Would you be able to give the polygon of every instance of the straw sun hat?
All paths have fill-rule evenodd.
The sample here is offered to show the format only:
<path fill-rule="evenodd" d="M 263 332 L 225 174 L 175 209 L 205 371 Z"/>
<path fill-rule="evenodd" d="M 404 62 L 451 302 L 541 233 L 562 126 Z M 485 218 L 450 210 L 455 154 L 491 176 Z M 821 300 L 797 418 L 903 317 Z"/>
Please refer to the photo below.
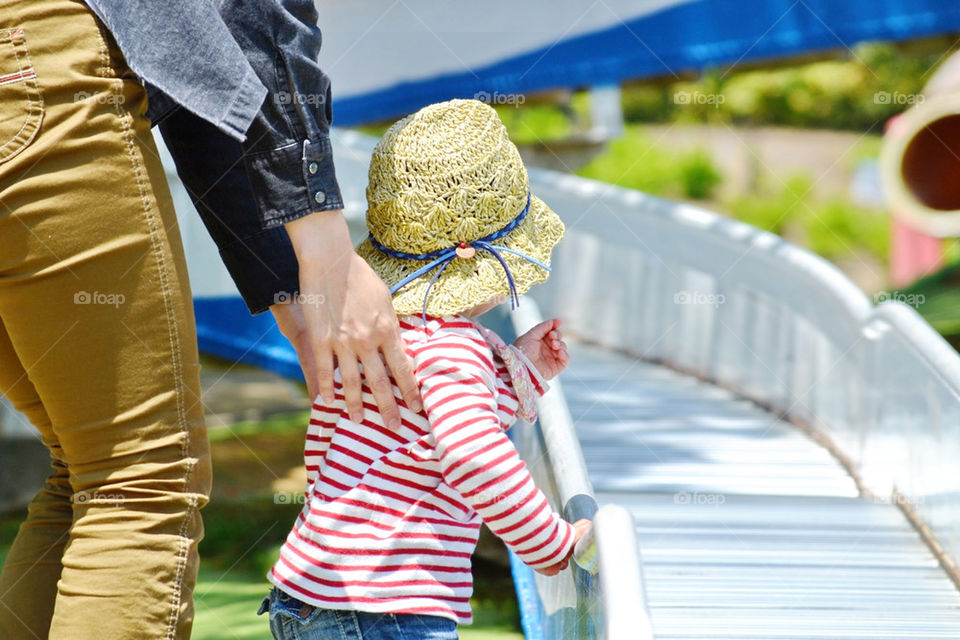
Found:
<path fill-rule="evenodd" d="M 557 215 L 542 200 L 530 194 L 527 172 L 496 111 L 480 101 L 459 99 L 428 106 L 392 125 L 374 149 L 369 171 L 367 223 L 369 235 L 356 249 L 392 290 L 394 308 L 399 315 L 428 314 L 437 316 L 457 314 L 499 296 L 517 297 L 548 277 L 551 249 L 560 241 L 565 228 Z"/>

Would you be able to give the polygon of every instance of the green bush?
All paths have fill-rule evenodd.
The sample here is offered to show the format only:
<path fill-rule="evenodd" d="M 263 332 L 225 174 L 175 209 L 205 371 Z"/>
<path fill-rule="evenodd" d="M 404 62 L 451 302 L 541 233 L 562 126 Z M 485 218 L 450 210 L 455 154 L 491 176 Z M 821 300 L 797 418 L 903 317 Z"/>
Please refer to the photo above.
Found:
<path fill-rule="evenodd" d="M 710 197 L 714 188 L 722 183 L 722 176 L 707 153 L 699 149 L 682 156 L 679 161 L 679 176 L 684 196 L 691 199 L 706 199 Z"/>
<path fill-rule="evenodd" d="M 813 201 L 810 197 L 812 182 L 808 176 L 798 175 L 787 180 L 785 185 L 773 193 L 742 196 L 725 203 L 727 211 L 735 218 L 762 229 L 781 235 L 800 236 L 796 240 L 818 255 L 833 260 L 848 257 L 857 251 L 867 253 L 884 265 L 888 259 L 890 236 L 889 218 L 885 212 L 861 207 L 842 199 L 835 199 L 824 202 Z"/>
<path fill-rule="evenodd" d="M 569 114 L 561 106 L 552 104 L 536 104 L 532 105 L 517 106 L 505 105 L 495 107 L 508 132 L 511 139 L 516 145 L 533 144 L 561 140 L 569 136 L 575 128 Z"/>
<path fill-rule="evenodd" d="M 667 192 L 671 183 L 670 157 L 660 149 L 651 145 L 649 140 L 636 127 L 626 130 L 624 135 L 609 143 L 606 150 L 577 171 L 579 175 L 654 194 L 661 195 Z"/>
<path fill-rule="evenodd" d="M 610 143 L 605 151 L 579 170 L 578 175 L 599 180 L 661 196 L 700 199 L 709 198 L 715 187 L 722 183 L 722 176 L 707 153 L 699 149 L 691 152 L 672 153 L 653 143 L 636 127 L 628 127 L 624 135 Z"/>
<path fill-rule="evenodd" d="M 779 65 L 774 67 L 740 71 L 733 69 L 721 74 L 716 70 L 708 70 L 695 79 L 673 80 L 629 84 L 624 87 L 623 100 L 624 117 L 629 121 L 662 121 L 697 122 L 725 121 L 756 125 L 776 125 L 863 130 L 879 129 L 887 119 L 909 107 L 934 68 L 953 45 L 948 38 L 933 38 L 909 44 L 869 43 L 858 45 L 837 59 Z M 674 97 L 679 93 L 705 96 L 709 99 L 680 102 Z"/>
<path fill-rule="evenodd" d="M 629 122 L 649 122 L 669 120 L 673 110 L 672 96 L 669 92 L 669 87 L 664 85 L 656 85 L 643 84 L 623 87 L 621 104 L 625 120 Z"/>

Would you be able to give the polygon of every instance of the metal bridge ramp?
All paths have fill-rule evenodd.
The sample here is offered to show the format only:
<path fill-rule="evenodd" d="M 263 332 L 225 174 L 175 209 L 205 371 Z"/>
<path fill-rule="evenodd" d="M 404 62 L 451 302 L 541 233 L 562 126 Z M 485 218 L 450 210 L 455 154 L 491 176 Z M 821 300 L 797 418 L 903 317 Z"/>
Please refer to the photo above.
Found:
<path fill-rule="evenodd" d="M 571 343 L 571 366 L 560 378 L 598 503 L 618 503 L 630 509 L 636 521 L 650 614 L 657 639 L 893 639 L 960 638 L 960 595 L 923 542 L 895 504 L 860 498 L 854 482 L 832 455 L 794 426 L 719 388 L 660 366 L 592 346 Z"/>

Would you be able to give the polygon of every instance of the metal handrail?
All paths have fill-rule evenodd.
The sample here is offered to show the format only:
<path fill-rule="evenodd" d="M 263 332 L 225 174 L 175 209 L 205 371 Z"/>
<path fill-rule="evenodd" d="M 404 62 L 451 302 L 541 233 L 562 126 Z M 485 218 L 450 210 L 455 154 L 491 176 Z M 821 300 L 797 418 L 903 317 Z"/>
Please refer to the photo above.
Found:
<path fill-rule="evenodd" d="M 654 633 L 646 598 L 642 568 L 642 559 L 636 535 L 636 528 L 633 516 L 626 508 L 615 504 L 608 504 L 598 509 L 593 522 L 594 532 L 599 558 L 599 576 L 603 598 L 603 612 L 605 636 L 608 640 L 630 639 L 635 640 L 654 640 Z"/>
<path fill-rule="evenodd" d="M 593 490 L 586 468 L 586 463 L 576 435 L 574 424 L 564 396 L 560 379 L 555 379 L 549 382 L 550 388 L 538 399 L 538 418 L 543 432 L 545 445 L 549 455 L 565 517 L 574 520 L 582 518 L 592 519 L 596 510 Z M 526 299 L 512 312 L 511 320 L 518 336 L 543 320 L 536 302 L 531 299 Z"/>
<path fill-rule="evenodd" d="M 571 522 L 584 518 L 593 520 L 593 533 L 598 555 L 600 595 L 605 640 L 653 640 L 654 636 L 644 588 L 641 559 L 633 516 L 622 506 L 610 504 L 598 509 L 585 461 L 560 381 L 553 379 L 546 393 L 538 399 L 538 419 L 559 500 L 565 518 Z M 510 317 L 518 336 L 543 320 L 535 300 L 526 298 Z M 584 612 L 590 610 L 585 601 L 589 599 L 591 581 L 580 568 L 577 583 L 579 607 Z"/>
<path fill-rule="evenodd" d="M 567 332 L 585 337 L 595 344 L 692 374 L 724 388 L 810 430 L 841 459 L 862 489 L 878 496 L 903 496 L 929 533 L 930 548 L 945 550 L 945 567 L 960 584 L 960 572 L 949 568 L 960 564 L 960 478 L 953 471 L 960 449 L 960 356 L 906 302 L 918 305 L 924 301 L 891 293 L 892 300 L 876 306 L 850 279 L 827 261 L 772 234 L 697 207 L 606 184 L 544 170 L 529 169 L 531 187 L 567 224 L 564 241 L 554 250 L 550 281 L 530 292 L 546 313 L 562 316 Z"/>

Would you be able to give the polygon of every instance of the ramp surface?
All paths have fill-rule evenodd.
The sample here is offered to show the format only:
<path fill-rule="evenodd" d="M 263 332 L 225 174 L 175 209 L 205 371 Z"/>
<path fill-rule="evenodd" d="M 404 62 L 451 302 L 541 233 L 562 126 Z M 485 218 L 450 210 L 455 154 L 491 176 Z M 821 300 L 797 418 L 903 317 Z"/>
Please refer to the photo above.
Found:
<path fill-rule="evenodd" d="M 560 377 L 599 504 L 616 503 L 627 506 L 636 518 L 649 606 L 657 639 L 895 639 L 960 638 L 960 594 L 895 504 L 860 498 L 852 479 L 830 454 L 795 427 L 717 387 L 659 366 L 592 346 L 571 343 L 571 367 Z"/>

